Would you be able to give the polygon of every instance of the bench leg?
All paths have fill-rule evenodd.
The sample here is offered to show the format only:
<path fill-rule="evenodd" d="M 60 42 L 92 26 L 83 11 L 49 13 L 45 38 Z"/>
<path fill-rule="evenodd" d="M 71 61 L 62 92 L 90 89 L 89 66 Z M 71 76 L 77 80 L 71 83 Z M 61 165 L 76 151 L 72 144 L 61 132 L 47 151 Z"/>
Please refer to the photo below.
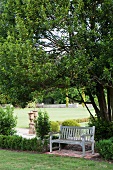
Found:
<path fill-rule="evenodd" d="M 82 155 L 84 158 L 85 154 L 85 144 L 83 142 L 82 147 L 82 153 L 83 151 Z"/>
<path fill-rule="evenodd" d="M 92 154 L 94 154 L 94 143 L 93 141 L 91 148 L 92 146 Z"/>
<path fill-rule="evenodd" d="M 52 152 L 52 142 L 50 142 L 50 152 Z"/>
<path fill-rule="evenodd" d="M 61 144 L 59 142 L 59 151 L 61 151 Z"/>

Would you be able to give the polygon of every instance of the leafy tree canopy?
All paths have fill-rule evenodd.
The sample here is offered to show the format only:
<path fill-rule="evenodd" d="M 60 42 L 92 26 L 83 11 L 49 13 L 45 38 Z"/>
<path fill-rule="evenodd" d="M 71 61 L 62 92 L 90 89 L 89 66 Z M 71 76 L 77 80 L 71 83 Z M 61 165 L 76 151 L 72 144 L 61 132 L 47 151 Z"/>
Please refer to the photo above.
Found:
<path fill-rule="evenodd" d="M 65 88 L 76 87 L 78 90 L 84 88 L 85 92 L 89 97 L 98 117 L 104 119 L 111 121 L 113 118 L 112 110 L 113 111 L 113 57 L 112 58 L 113 50 L 113 17 L 112 13 L 113 9 L 113 1 L 111 0 L 98 1 L 90 0 L 85 1 L 81 0 L 74 1 L 74 0 L 67 1 L 59 0 L 46 0 L 42 1 L 30 0 L 7 0 L 5 6 L 1 11 L 0 19 L 1 17 L 0 32 L 0 75 L 1 91 L 9 96 L 9 100 L 16 104 L 19 103 L 25 106 L 25 102 L 31 99 L 33 94 L 36 90 L 40 91 L 51 88 Z M 95 100 L 95 96 L 98 100 L 98 108 L 95 101 Z"/>

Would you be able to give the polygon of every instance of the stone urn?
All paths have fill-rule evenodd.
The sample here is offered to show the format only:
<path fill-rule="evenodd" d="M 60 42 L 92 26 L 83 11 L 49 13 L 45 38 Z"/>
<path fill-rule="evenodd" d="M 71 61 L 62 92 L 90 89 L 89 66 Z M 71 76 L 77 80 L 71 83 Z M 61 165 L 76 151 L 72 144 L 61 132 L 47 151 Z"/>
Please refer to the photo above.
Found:
<path fill-rule="evenodd" d="M 35 111 L 33 111 L 34 115 L 34 119 L 36 119 L 38 115 L 38 111 L 33 110 Z"/>
<path fill-rule="evenodd" d="M 35 125 L 34 121 L 35 121 L 38 115 L 38 112 L 36 111 L 32 111 L 28 113 L 30 122 L 29 125 L 29 134 L 35 134 L 36 133 L 35 129 Z"/>

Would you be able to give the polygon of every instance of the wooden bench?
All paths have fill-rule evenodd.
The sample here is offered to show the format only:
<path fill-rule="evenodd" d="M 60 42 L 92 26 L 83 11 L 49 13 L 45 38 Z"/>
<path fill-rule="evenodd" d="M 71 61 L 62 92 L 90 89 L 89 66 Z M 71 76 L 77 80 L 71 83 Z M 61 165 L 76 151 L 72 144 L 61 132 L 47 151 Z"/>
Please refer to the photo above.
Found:
<path fill-rule="evenodd" d="M 86 144 L 90 144 L 91 146 L 92 154 L 94 154 L 94 142 L 95 144 L 94 138 L 95 130 L 95 126 L 91 127 L 86 127 L 64 126 L 60 126 L 60 132 L 56 133 L 50 133 L 50 152 L 52 152 L 52 144 L 55 143 L 59 143 L 59 150 L 61 150 L 61 145 L 62 143 L 69 144 L 77 144 L 81 146 L 82 148 L 83 156 L 85 156 L 85 146 Z M 53 139 L 53 135 L 55 134 L 59 134 L 59 135 L 58 139 Z"/>

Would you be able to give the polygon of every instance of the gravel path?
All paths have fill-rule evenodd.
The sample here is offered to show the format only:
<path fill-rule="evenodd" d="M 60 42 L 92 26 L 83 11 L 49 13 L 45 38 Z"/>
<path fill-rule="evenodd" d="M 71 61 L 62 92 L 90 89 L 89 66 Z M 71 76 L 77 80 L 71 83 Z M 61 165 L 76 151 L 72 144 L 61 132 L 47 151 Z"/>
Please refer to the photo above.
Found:
<path fill-rule="evenodd" d="M 29 129 L 25 128 L 16 128 L 17 132 L 16 134 L 23 137 L 24 138 L 30 139 L 36 137 L 36 135 L 34 134 L 29 134 Z"/>

